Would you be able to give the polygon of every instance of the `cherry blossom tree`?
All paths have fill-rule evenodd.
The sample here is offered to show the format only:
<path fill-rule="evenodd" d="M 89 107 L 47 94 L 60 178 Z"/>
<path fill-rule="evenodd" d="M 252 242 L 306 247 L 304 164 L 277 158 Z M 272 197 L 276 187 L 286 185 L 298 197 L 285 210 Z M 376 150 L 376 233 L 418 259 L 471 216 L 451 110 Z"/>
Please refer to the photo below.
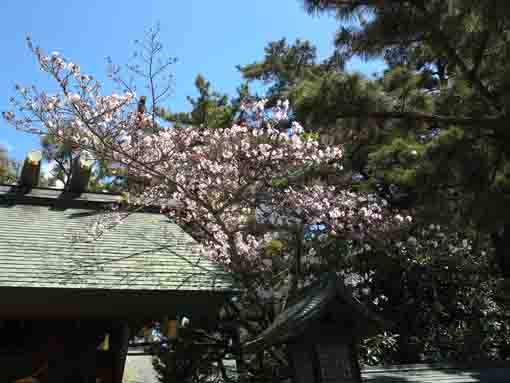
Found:
<path fill-rule="evenodd" d="M 281 101 L 268 111 L 265 99 L 243 103 L 243 119 L 231 126 L 209 129 L 203 127 L 166 125 L 156 116 L 158 95 L 152 94 L 152 106 L 148 108 L 137 97 L 134 89 L 125 82 L 116 81 L 125 88 L 118 93 L 105 95 L 98 80 L 82 71 L 79 65 L 68 60 L 58 53 L 47 54 L 28 38 L 28 46 L 34 54 L 41 69 L 55 81 L 59 91 L 49 93 L 34 87 L 17 86 L 17 95 L 12 100 L 12 110 L 3 112 L 3 118 L 21 131 L 49 136 L 56 142 L 70 142 L 77 155 L 110 162 L 111 166 L 129 170 L 130 174 L 148 181 L 129 198 L 133 207 L 159 206 L 162 212 L 190 233 L 202 246 L 203 254 L 228 269 L 243 289 L 242 295 L 230 308 L 245 331 L 253 335 L 264 328 L 299 288 L 311 282 L 325 271 L 337 271 L 339 275 L 346 275 L 345 270 L 337 266 L 344 257 L 369 252 L 374 248 L 394 247 L 395 252 L 422 254 L 430 244 L 414 237 L 402 238 L 414 221 L 407 213 L 390 210 L 385 201 L 376 195 L 356 191 L 343 173 L 341 147 L 325 145 L 289 117 L 289 102 Z M 99 235 L 112 224 L 111 219 L 105 219 L 90 229 Z M 251 324 L 241 313 L 247 307 L 260 319 Z M 149 76 L 151 90 L 155 89 L 154 78 Z M 340 251 L 338 243 L 346 244 Z M 276 352 L 274 359 L 281 360 Z"/>
<path fill-rule="evenodd" d="M 131 200 L 137 205 L 158 205 L 169 217 L 191 229 L 193 234 L 204 246 L 204 253 L 234 271 L 251 270 L 255 274 L 268 267 L 270 262 L 264 262 L 267 247 L 273 241 L 290 233 L 295 237 L 298 232 L 303 250 L 293 251 L 306 257 L 330 235 L 369 241 L 380 233 L 399 227 L 402 220 L 385 209 L 384 202 L 373 195 L 366 196 L 350 191 L 348 185 L 329 185 L 325 182 L 305 183 L 305 176 L 321 169 L 334 176 L 342 173 L 342 147 L 322 145 L 318 140 L 308 137 L 299 123 L 287 121 L 288 102 L 279 103 L 268 115 L 264 99 L 244 106 L 245 113 L 251 117 L 248 122 L 215 130 L 199 129 L 193 126 L 176 128 L 162 125 L 151 110 L 137 108 L 136 96 L 130 88 L 119 94 L 102 95 L 102 84 L 92 76 L 83 73 L 78 65 L 67 60 L 57 52 L 47 55 L 29 39 L 28 43 L 42 70 L 50 75 L 58 85 L 60 91 L 50 94 L 33 87 L 17 86 L 17 97 L 12 99 L 14 110 L 3 113 L 4 118 L 22 131 L 50 136 L 63 142 L 71 142 L 78 154 L 109 160 L 119 166 L 131 169 L 138 177 L 151 179 L 151 184 Z M 306 231 L 313 232 L 313 226 L 320 235 L 309 235 L 307 240 L 303 240 Z"/>

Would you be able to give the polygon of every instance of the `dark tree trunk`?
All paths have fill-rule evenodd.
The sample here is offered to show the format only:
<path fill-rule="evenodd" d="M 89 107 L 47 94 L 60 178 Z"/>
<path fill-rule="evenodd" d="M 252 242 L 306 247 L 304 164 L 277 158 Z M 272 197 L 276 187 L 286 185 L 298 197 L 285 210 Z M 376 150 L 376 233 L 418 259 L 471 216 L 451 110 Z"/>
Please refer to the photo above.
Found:
<path fill-rule="evenodd" d="M 505 279 L 510 279 L 510 256 L 507 254 L 510 250 L 510 223 L 505 223 L 499 232 L 493 233 L 492 238 L 495 250 L 495 260 L 500 269 L 501 272 Z"/>

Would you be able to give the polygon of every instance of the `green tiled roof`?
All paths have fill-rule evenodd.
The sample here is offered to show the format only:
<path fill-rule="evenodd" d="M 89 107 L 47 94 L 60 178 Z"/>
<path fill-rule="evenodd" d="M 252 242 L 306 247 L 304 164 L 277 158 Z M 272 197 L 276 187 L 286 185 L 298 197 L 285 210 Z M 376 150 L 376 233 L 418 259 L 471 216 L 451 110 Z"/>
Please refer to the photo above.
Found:
<path fill-rule="evenodd" d="M 97 219 L 100 212 L 97 208 L 101 204 L 118 201 L 116 196 L 88 193 L 63 204 L 56 203 L 61 192 L 44 189 L 33 190 L 28 194 L 16 196 L 0 187 L 0 287 L 25 287 L 114 290 L 189 291 L 210 291 L 219 292 L 232 290 L 231 279 L 226 272 L 199 254 L 196 242 L 182 230 L 162 215 L 151 213 L 132 213 L 119 225 L 105 232 L 99 239 L 90 240 L 90 227 Z"/>
<path fill-rule="evenodd" d="M 436 364 L 400 365 L 401 366 L 378 367 L 367 368 L 362 371 L 362 381 L 366 383 L 505 383 L 510 381 L 510 362 L 504 362 L 496 361 L 492 362 L 475 363 L 468 365 Z"/>

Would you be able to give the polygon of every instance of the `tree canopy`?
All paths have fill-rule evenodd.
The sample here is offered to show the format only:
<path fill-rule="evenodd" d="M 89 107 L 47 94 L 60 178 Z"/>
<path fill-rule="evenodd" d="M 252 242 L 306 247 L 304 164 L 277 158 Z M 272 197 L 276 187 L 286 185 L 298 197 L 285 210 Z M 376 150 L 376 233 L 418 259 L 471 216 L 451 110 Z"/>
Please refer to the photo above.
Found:
<path fill-rule="evenodd" d="M 17 173 L 19 169 L 19 163 L 15 160 L 9 157 L 8 151 L 6 147 L 0 145 L 0 183 L 14 183 L 17 177 Z"/>
<path fill-rule="evenodd" d="M 133 177 L 150 181 L 130 190 L 135 204 L 162 206 L 162 212 L 185 228 L 204 246 L 204 254 L 230 270 L 243 288 L 243 295 L 223 308 L 221 318 L 240 327 L 243 340 L 264 330 L 298 290 L 326 272 L 334 271 L 348 282 L 359 299 L 395 325 L 384 334 L 368 339 L 359 350 L 364 364 L 510 358 L 510 325 L 508 321 L 510 224 L 507 107 L 508 4 L 504 1 L 475 1 L 309 0 L 304 3 L 309 13 L 330 13 L 343 24 L 336 36 L 336 52 L 320 61 L 311 41 L 270 41 L 258 62 L 238 66 L 244 80 L 235 99 L 214 91 L 214 86 L 200 74 L 195 81 L 199 96 L 190 99 L 191 112 L 181 113 L 161 104 L 156 94 L 147 108 L 141 108 L 133 90 L 115 74 L 114 79 L 125 88 L 121 94 L 102 95 L 97 81 L 60 55 L 49 55 L 30 44 L 41 68 L 55 78 L 61 91 L 50 95 L 20 88 L 24 110 L 33 113 L 34 119 L 19 118 L 15 110 L 4 113 L 5 119 L 25 131 L 43 133 L 62 145 L 66 140 L 97 159 L 120 164 Z M 275 347 L 258 356 L 245 356 L 246 374 L 255 381 L 277 375 L 286 364 L 283 349 Z M 386 59 L 388 69 L 373 78 L 345 71 L 345 62 L 355 56 Z M 220 378 L 227 380 L 221 367 L 222 353 L 203 352 L 202 363 L 189 373 L 210 375 L 212 364 L 219 368 Z M 204 327 L 189 338 L 203 337 L 224 344 L 233 338 L 231 327 L 209 328 Z M 249 93 L 249 82 L 260 82 L 268 88 L 261 98 Z M 159 44 L 152 38 L 153 53 L 160 53 Z M 148 74 L 150 91 L 156 80 Z"/>

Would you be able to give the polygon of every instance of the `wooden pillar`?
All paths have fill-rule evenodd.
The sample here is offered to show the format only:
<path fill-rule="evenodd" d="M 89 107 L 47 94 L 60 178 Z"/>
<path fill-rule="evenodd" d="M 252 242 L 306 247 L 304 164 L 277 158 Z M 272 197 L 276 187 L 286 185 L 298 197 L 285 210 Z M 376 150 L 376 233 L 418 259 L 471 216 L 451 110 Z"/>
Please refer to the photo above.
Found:
<path fill-rule="evenodd" d="M 123 376 L 126 358 L 128 349 L 129 333 L 129 327 L 125 321 L 119 321 L 114 324 L 110 336 L 110 348 L 112 355 L 112 383 L 122 383 Z"/>
<path fill-rule="evenodd" d="M 360 382 L 362 381 L 361 370 L 360 364 L 358 358 L 358 340 L 353 340 L 351 344 L 350 350 L 351 354 L 350 353 L 351 360 L 353 367 L 353 378 L 355 382 Z"/>
<path fill-rule="evenodd" d="M 294 342 L 288 345 L 288 350 L 290 358 L 290 365 L 292 369 L 292 383 L 320 383 L 322 382 L 316 378 L 320 378 L 320 369 L 321 367 L 314 353 L 313 345 L 305 341 L 298 342 Z"/>
<path fill-rule="evenodd" d="M 239 330 L 238 328 L 234 328 L 233 331 L 233 344 L 234 348 L 236 351 L 236 367 L 237 373 L 239 377 L 239 381 L 241 382 L 245 381 L 245 368 L 244 364 L 243 351 L 241 345 L 240 335 Z"/>
<path fill-rule="evenodd" d="M 71 326 L 67 323 L 62 323 L 49 338 L 48 357 L 48 381 L 52 383 L 96 383 L 96 349 L 100 341 L 100 334 L 101 330 L 92 325 L 80 326 Z"/>

